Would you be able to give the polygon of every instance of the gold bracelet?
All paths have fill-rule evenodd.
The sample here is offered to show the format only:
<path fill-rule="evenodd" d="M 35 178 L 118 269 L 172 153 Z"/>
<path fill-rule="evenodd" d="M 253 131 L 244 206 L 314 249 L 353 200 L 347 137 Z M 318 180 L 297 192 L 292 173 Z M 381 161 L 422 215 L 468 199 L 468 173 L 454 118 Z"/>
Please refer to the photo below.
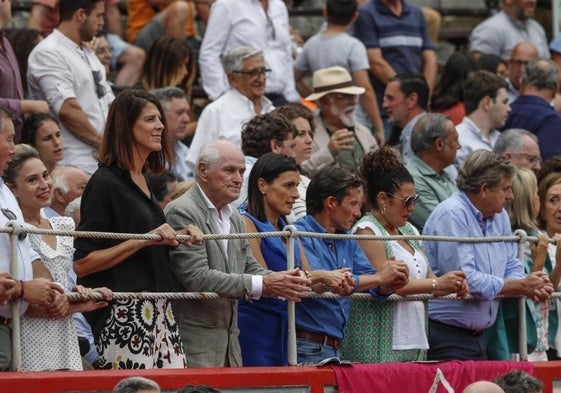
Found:
<path fill-rule="evenodd" d="M 432 279 L 432 286 L 431 295 L 434 295 L 435 290 L 436 286 L 436 279 Z"/>
<path fill-rule="evenodd" d="M 308 280 L 312 281 L 312 276 L 310 272 L 305 270 L 303 271 L 305 275 Z"/>

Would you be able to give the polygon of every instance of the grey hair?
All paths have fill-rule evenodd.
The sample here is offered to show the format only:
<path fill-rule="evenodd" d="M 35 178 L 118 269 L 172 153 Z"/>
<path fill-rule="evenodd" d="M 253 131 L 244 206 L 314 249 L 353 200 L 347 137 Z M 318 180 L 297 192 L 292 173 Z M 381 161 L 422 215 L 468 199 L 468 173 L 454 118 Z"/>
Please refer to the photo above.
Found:
<path fill-rule="evenodd" d="M 500 386 L 506 393 L 542 393 L 543 385 L 542 381 L 526 372 L 519 370 L 511 370 L 505 374 L 498 376 L 493 382 Z"/>
<path fill-rule="evenodd" d="M 231 49 L 223 56 L 221 60 L 224 71 L 227 74 L 234 71 L 238 71 L 242 70 L 243 66 L 243 61 L 250 58 L 257 56 L 263 57 L 263 52 L 259 50 L 246 46 L 242 46 Z"/>
<path fill-rule="evenodd" d="M 66 194 L 69 190 L 69 186 L 65 174 L 67 170 L 73 166 L 56 166 L 51 173 L 52 186 L 51 187 L 52 190 L 59 189 L 62 194 Z"/>
<path fill-rule="evenodd" d="M 500 154 L 503 154 L 508 151 L 511 151 L 515 153 L 519 152 L 522 148 L 523 143 L 523 137 L 526 136 L 533 140 L 534 142 L 539 143 L 536 135 L 524 129 L 516 128 L 512 128 L 507 130 L 503 131 L 497 140 L 494 146 L 493 151 Z"/>
<path fill-rule="evenodd" d="M 411 138 L 411 142 L 410 142 L 412 150 L 415 154 L 421 153 L 432 149 L 434 145 L 434 141 L 439 138 L 443 139 L 448 134 L 450 118 L 446 115 L 438 113 L 427 113 L 420 117 L 414 127 Z"/>
<path fill-rule="evenodd" d="M 187 99 L 185 91 L 177 87 L 165 87 L 151 90 L 150 93 L 154 95 L 158 99 L 164 110 L 167 110 L 169 102 L 174 98 L 179 99 Z"/>
<path fill-rule="evenodd" d="M 219 163 L 220 163 L 221 157 L 220 151 L 218 147 L 218 143 L 220 143 L 220 140 L 216 140 L 208 143 L 203 146 L 200 151 L 195 164 L 195 178 L 198 178 L 198 174 L 197 171 L 200 163 L 204 163 L 210 168 L 212 168 Z"/>
<path fill-rule="evenodd" d="M 79 210 L 81 205 L 81 197 L 78 197 L 73 200 L 69 203 L 65 209 L 65 216 L 70 217 L 72 217 L 75 211 Z"/>
<path fill-rule="evenodd" d="M 522 73 L 522 81 L 524 86 L 532 86 L 540 90 L 548 90 L 557 91 L 559 70 L 557 64 L 551 60 L 547 59 L 537 59 L 529 62 L 526 66 Z"/>
<path fill-rule="evenodd" d="M 516 171 L 515 165 L 500 154 L 482 149 L 479 149 L 470 154 L 460 167 L 457 179 L 457 183 L 458 189 L 467 193 L 478 193 L 484 183 L 491 188 L 495 187 L 500 184 L 504 176 L 512 177 Z"/>
<path fill-rule="evenodd" d="M 120 381 L 115 387 L 111 393 L 137 393 L 138 390 L 144 389 L 152 389 L 156 391 L 156 392 L 160 392 L 160 387 L 156 382 L 146 378 L 142 377 L 130 377 Z"/>
<path fill-rule="evenodd" d="M 4 132 L 5 124 L 6 119 L 11 120 L 13 124 L 15 121 L 15 117 L 13 112 L 9 107 L 2 105 L 0 105 L 0 133 Z"/>

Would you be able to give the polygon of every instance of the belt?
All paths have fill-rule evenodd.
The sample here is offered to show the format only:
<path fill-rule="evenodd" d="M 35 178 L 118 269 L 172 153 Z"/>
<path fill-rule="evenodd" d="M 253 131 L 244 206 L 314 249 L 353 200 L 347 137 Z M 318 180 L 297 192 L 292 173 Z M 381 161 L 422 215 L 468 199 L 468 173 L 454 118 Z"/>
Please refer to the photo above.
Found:
<path fill-rule="evenodd" d="M 449 330 L 453 330 L 463 332 L 473 336 L 478 336 L 482 334 L 487 330 L 485 329 L 469 329 L 456 326 L 444 323 L 431 319 L 430 318 L 430 323 L 440 326 Z"/>
<path fill-rule="evenodd" d="M 338 349 L 342 348 L 342 340 L 334 337 L 318 333 L 304 331 L 297 329 L 296 332 L 296 337 L 312 341 Z"/>
<path fill-rule="evenodd" d="M 0 325 L 10 325 L 12 321 L 12 319 L 10 318 L 5 318 L 0 316 Z"/>

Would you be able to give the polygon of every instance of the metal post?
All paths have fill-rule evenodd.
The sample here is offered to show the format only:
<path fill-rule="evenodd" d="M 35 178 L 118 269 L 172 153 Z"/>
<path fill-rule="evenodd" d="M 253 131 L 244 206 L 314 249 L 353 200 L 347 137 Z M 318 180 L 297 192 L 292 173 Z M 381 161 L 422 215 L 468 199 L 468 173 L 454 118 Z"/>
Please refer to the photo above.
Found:
<path fill-rule="evenodd" d="M 288 364 L 291 366 L 297 366 L 296 334 L 295 327 L 295 303 L 292 301 L 288 301 L 288 321 L 287 325 L 288 327 L 287 338 Z M 283 228 L 283 231 L 289 231 L 290 234 L 287 240 L 287 269 L 289 270 L 294 268 L 295 247 L 294 243 L 296 239 L 295 235 L 297 232 L 296 226 L 288 225 Z"/>
<path fill-rule="evenodd" d="M 12 309 L 11 307 L 12 315 L 12 367 L 14 371 L 21 371 L 21 352 L 20 329 L 20 299 L 14 299 L 11 301 Z M 19 279 L 18 258 L 18 244 L 17 246 L 19 231 L 16 229 L 21 227 L 16 221 L 8 221 L 7 226 L 13 227 L 13 232 L 9 235 L 10 241 L 10 273 L 14 279 Z"/>
<path fill-rule="evenodd" d="M 526 297 L 522 296 L 523 297 L 518 298 L 519 325 L 519 351 L 520 361 L 526 361 L 528 356 L 527 349 L 526 311 Z"/>

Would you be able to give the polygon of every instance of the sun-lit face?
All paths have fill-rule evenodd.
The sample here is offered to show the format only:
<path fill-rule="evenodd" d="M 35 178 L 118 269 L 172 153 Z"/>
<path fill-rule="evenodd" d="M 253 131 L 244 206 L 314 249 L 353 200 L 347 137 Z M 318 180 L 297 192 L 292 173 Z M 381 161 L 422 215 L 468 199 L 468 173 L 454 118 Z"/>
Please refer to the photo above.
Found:
<path fill-rule="evenodd" d="M 385 209 L 384 218 L 390 226 L 397 228 L 405 225 L 415 208 L 415 202 L 410 202 L 408 198 L 415 197 L 415 188 L 413 183 L 409 182 L 407 183 L 403 183 L 395 192 L 390 195 L 385 194 L 387 198 L 384 205 Z"/>
<path fill-rule="evenodd" d="M 502 212 L 507 202 L 514 198 L 512 187 L 512 178 L 504 175 L 501 181 L 496 187 L 485 187 L 485 190 L 479 191 L 483 193 L 484 201 L 482 206 L 477 206 L 485 218 L 491 217 L 494 215 Z"/>
<path fill-rule="evenodd" d="M 235 71 L 230 74 L 229 78 L 231 85 L 250 100 L 255 101 L 261 98 L 265 94 L 266 76 L 264 72 L 258 72 L 258 76 L 254 77 L 248 73 L 265 70 L 265 65 L 263 57 L 259 56 L 255 56 L 244 60 L 242 69 L 239 71 Z"/>
<path fill-rule="evenodd" d="M 364 199 L 364 191 L 362 187 L 349 189 L 347 194 L 335 208 L 333 208 L 330 214 L 330 218 L 331 224 L 336 231 L 346 231 L 350 229 L 355 222 L 361 215 L 361 209 Z"/>
<path fill-rule="evenodd" d="M 10 187 L 22 208 L 32 208 L 38 210 L 49 205 L 51 201 L 50 193 L 51 179 L 48 170 L 40 159 L 36 158 L 30 158 L 22 164 L 14 180 L 14 184 L 10 185 Z"/>
<path fill-rule="evenodd" d="M 490 100 L 489 105 L 489 115 L 493 128 L 501 128 L 505 124 L 511 109 L 510 105 L 508 103 L 508 93 L 505 88 L 500 88 L 497 92 L 496 97 Z"/>
<path fill-rule="evenodd" d="M 441 154 L 445 161 L 445 165 L 450 165 L 456 162 L 456 156 L 457 152 L 461 147 L 459 142 L 459 138 L 458 133 L 452 121 L 448 121 L 449 126 L 448 131 L 445 136 L 443 141 L 444 145 L 443 149 Z"/>
<path fill-rule="evenodd" d="M 390 81 L 386 87 L 382 105 L 388 116 L 388 120 L 392 125 L 396 125 L 402 127 L 406 126 L 409 110 L 407 103 L 407 98 L 400 90 L 400 81 Z"/>
<path fill-rule="evenodd" d="M 350 94 L 335 93 L 331 93 L 326 96 L 329 103 L 327 108 L 332 116 L 339 119 L 339 120 L 344 127 L 354 127 L 356 123 L 355 114 L 357 100 L 357 96 Z"/>
<path fill-rule="evenodd" d="M 82 8 L 79 12 L 84 12 L 83 19 L 79 29 L 80 38 L 82 42 L 88 42 L 92 40 L 102 29 L 104 25 L 105 1 L 98 1 L 89 15 L 86 15 Z"/>
<path fill-rule="evenodd" d="M 297 171 L 288 171 L 282 173 L 270 183 L 267 183 L 264 179 L 259 179 L 258 183 L 260 189 L 263 193 L 264 209 L 267 216 L 287 216 L 292 210 L 293 205 L 299 196 L 297 187 L 300 180 L 300 173 Z"/>
<path fill-rule="evenodd" d="M 133 126 L 133 133 L 137 151 L 145 158 L 151 153 L 155 151 L 161 151 L 162 145 L 162 139 L 164 128 L 162 121 L 162 115 L 157 106 L 152 103 L 148 102 L 142 109 Z"/>

